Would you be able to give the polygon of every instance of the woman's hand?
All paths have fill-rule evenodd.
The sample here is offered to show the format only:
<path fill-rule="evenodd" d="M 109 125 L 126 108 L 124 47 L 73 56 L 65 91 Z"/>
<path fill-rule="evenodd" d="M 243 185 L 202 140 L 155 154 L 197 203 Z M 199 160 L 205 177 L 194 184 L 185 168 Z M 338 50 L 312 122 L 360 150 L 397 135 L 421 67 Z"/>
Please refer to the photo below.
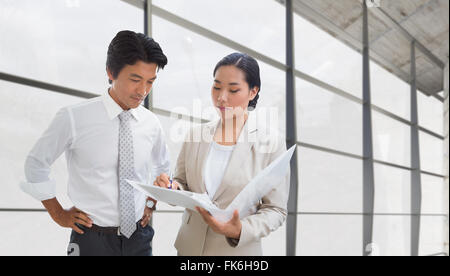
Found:
<path fill-rule="evenodd" d="M 158 176 L 154 182 L 154 185 L 157 186 L 170 189 L 177 190 L 179 189 L 179 185 L 176 181 L 172 181 L 172 184 L 169 177 L 167 174 L 164 173 L 159 176 Z"/>
<path fill-rule="evenodd" d="M 242 226 L 239 216 L 238 210 L 234 210 L 233 217 L 228 222 L 224 223 L 217 220 L 206 210 L 200 207 L 196 207 L 197 211 L 200 213 L 204 220 L 211 228 L 215 232 L 223 235 L 229 238 L 240 239 L 241 232 Z"/>

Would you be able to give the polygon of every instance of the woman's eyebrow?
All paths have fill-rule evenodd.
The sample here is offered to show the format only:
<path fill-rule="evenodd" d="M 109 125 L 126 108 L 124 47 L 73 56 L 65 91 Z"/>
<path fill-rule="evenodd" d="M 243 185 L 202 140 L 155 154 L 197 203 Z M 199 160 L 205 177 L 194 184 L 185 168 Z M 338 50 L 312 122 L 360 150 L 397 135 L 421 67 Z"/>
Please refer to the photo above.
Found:
<path fill-rule="evenodd" d="M 233 82 L 231 83 L 228 84 L 230 85 L 239 85 L 239 83 Z M 219 84 L 220 84 L 222 83 L 218 80 L 215 80 L 213 81 Z"/>

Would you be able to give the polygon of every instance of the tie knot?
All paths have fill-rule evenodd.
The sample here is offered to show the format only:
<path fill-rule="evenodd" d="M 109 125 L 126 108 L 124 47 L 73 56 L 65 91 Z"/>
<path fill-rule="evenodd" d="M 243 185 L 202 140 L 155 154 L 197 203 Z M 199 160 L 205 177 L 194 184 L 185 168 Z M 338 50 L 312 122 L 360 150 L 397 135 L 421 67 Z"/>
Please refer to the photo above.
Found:
<path fill-rule="evenodd" d="M 132 116 L 130 111 L 123 111 L 123 112 L 119 114 L 119 117 L 120 121 L 125 122 L 129 121 L 131 119 L 131 115 Z"/>

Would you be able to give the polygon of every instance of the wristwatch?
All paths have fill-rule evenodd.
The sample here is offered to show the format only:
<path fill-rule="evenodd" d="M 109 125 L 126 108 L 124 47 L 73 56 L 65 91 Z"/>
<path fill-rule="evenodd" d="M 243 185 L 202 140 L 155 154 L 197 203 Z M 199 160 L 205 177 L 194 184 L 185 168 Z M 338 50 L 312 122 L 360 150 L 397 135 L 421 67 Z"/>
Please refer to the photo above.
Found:
<path fill-rule="evenodd" d="M 156 209 L 155 203 L 151 200 L 147 200 L 146 202 L 146 206 L 151 209 L 154 210 Z"/>

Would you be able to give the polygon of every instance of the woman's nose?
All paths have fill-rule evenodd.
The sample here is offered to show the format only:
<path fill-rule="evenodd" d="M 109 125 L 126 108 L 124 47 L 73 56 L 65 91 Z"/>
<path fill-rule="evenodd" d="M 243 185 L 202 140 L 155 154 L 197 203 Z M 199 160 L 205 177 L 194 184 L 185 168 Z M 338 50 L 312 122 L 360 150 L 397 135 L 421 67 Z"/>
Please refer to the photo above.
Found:
<path fill-rule="evenodd" d="M 219 95 L 218 100 L 222 102 L 226 102 L 227 98 L 226 92 L 221 92 Z"/>

